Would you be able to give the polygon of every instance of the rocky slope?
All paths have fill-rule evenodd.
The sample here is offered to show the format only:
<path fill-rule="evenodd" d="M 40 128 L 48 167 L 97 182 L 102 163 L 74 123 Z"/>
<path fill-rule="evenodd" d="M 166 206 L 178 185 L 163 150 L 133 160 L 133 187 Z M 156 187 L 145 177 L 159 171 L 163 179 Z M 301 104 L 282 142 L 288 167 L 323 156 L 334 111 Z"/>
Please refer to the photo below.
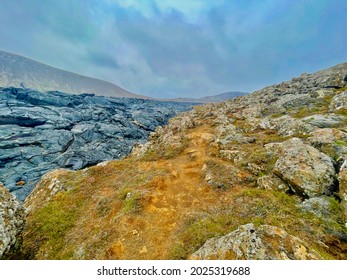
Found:
<path fill-rule="evenodd" d="M 247 94 L 249 93 L 243 92 L 236 92 L 230 91 L 232 92 L 227 92 L 215 95 L 202 97 L 200 98 L 179 98 L 169 99 L 169 101 L 186 102 L 206 103 L 212 103 L 226 101 L 226 100 L 234 98 L 238 96 L 242 96 Z"/>
<path fill-rule="evenodd" d="M 105 96 L 135 98 L 147 98 L 147 97 L 134 94 L 118 86 L 108 82 L 93 78 L 84 76 L 49 66 L 22 56 L 17 55 L 3 51 L 0 51 L 0 87 L 21 87 L 33 89 L 39 91 L 53 91 L 58 90 L 64 92 L 75 94 L 90 93 Z"/>
<path fill-rule="evenodd" d="M 57 170 L 46 174 L 25 202 L 28 213 L 20 252 L 11 258 L 42 259 L 294 259 L 347 259 L 347 232 L 346 227 L 347 211 L 346 175 L 347 143 L 347 62 L 313 74 L 304 74 L 287 82 L 265 88 L 252 94 L 217 104 L 206 104 L 172 118 L 166 126 L 157 128 L 146 144 L 137 146 L 126 159 L 106 162 L 79 171 Z"/>
<path fill-rule="evenodd" d="M 25 212 L 23 207 L 8 191 L 1 183 L 0 185 L 0 259 L 7 254 L 10 254 L 13 249 L 15 245 L 19 243 L 19 237 L 24 225 L 25 219 Z"/>
<path fill-rule="evenodd" d="M 123 157 L 131 151 L 133 145 L 137 143 L 143 143 L 157 126 L 165 124 L 169 118 L 180 112 L 189 108 L 190 104 L 173 103 L 136 99 L 102 97 L 91 94 L 71 95 L 60 92 L 48 92 L 44 93 L 20 88 L 0 88 L 0 181 L 13 193 L 23 201 L 44 173 L 57 168 L 67 168 L 77 170 L 104 161 Z"/>

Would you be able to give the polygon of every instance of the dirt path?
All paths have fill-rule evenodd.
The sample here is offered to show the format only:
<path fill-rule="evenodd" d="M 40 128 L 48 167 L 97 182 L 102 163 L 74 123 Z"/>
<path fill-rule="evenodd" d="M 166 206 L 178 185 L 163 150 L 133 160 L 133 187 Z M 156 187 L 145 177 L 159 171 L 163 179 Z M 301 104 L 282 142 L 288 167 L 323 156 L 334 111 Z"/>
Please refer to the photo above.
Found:
<path fill-rule="evenodd" d="M 206 154 L 207 142 L 201 134 L 211 133 L 211 128 L 202 126 L 193 130 L 188 136 L 190 139 L 190 145 L 181 156 L 168 160 L 163 160 L 156 162 L 146 162 L 147 168 L 163 168 L 172 171 L 170 176 L 157 178 L 155 189 L 150 191 L 145 198 L 144 208 L 139 216 L 132 217 L 126 216 L 120 220 L 119 232 L 121 237 L 116 243 L 115 251 L 120 259 L 165 259 L 169 258 L 170 249 L 175 241 L 177 229 L 185 222 L 197 214 L 207 210 L 223 200 L 225 196 L 221 196 L 219 191 L 208 185 L 202 177 L 201 170 L 205 161 L 210 157 Z"/>

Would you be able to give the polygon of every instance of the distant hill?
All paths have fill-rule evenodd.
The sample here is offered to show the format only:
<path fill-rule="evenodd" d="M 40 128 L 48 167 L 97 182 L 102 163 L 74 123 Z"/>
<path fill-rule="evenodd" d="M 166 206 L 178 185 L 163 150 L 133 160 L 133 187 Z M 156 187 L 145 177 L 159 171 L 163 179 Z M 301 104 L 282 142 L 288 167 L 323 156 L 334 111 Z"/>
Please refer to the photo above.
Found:
<path fill-rule="evenodd" d="M 208 103 L 220 102 L 225 101 L 231 99 L 235 97 L 245 95 L 249 93 L 243 92 L 237 92 L 229 91 L 231 92 L 227 92 L 215 95 L 202 97 L 203 98 L 180 98 L 170 99 L 170 101 L 185 102 Z"/>
<path fill-rule="evenodd" d="M 3 51 L 0 51 L 0 87 L 11 87 L 9 86 L 28 88 L 40 91 L 59 91 L 76 94 L 85 93 L 94 93 L 98 95 L 117 97 L 149 98 L 147 97 L 134 94 L 114 84 L 101 80 L 85 76 L 52 67 L 24 57 Z"/>

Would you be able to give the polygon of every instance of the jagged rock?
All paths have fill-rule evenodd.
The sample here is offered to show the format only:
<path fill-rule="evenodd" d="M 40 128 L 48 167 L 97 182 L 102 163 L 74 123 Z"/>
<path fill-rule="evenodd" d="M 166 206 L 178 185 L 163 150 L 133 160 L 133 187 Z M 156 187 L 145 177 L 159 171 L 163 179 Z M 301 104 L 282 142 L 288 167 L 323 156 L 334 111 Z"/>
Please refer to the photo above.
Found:
<path fill-rule="evenodd" d="M 312 197 L 325 194 L 330 195 L 337 190 L 337 180 L 333 163 L 331 158 L 309 145 L 305 145 L 299 138 L 293 138 L 280 144 L 280 151 L 278 155 L 278 159 L 275 164 L 273 172 L 289 185 L 293 190 L 296 193 L 305 197 Z"/>
<path fill-rule="evenodd" d="M 335 111 L 344 109 L 345 111 L 347 108 L 347 91 L 345 91 L 341 93 L 334 96 L 330 104 L 330 110 L 331 112 L 335 112 Z"/>
<path fill-rule="evenodd" d="M 190 259 L 200 260 L 213 259 L 229 259 L 264 260 L 310 260 L 312 259 L 317 260 L 322 258 L 316 251 L 308 247 L 308 245 L 297 237 L 290 235 L 287 232 L 280 228 L 268 225 L 262 225 L 257 228 L 252 224 L 247 224 L 242 226 L 241 226 L 236 230 L 224 236 L 209 239 L 201 248 L 191 255 Z"/>
<path fill-rule="evenodd" d="M 305 123 L 302 120 L 296 119 L 287 115 L 284 116 L 268 120 L 270 125 L 266 127 L 268 128 L 276 130 L 277 130 L 279 135 L 284 136 L 306 135 L 310 134 L 312 132 L 316 129 L 313 125 Z"/>
<path fill-rule="evenodd" d="M 223 125 L 224 124 L 220 125 L 216 128 L 218 137 L 217 142 L 223 145 L 226 145 L 233 142 L 241 144 L 248 143 L 252 143 L 256 141 L 257 140 L 253 137 L 248 137 L 243 135 L 241 130 L 234 125 L 233 124 Z"/>
<path fill-rule="evenodd" d="M 60 168 L 80 169 L 106 160 L 117 159 L 128 155 L 135 143 L 144 143 L 157 126 L 166 124 L 169 118 L 180 112 L 189 108 L 190 104 L 182 103 L 152 101 L 148 100 L 116 98 L 97 96 L 90 94 L 72 95 L 59 92 L 48 92 L 44 93 L 21 88 L 0 88 L 0 181 L 21 200 L 25 199 L 44 173 L 50 170 Z M 189 127 L 194 124 L 193 118 L 187 116 L 182 118 L 183 126 Z M 25 182 L 19 185 L 18 182 Z"/>
<path fill-rule="evenodd" d="M 344 132 L 340 130 L 332 128 L 324 128 L 322 129 L 318 129 L 314 131 L 308 139 L 309 142 L 316 147 L 320 147 L 326 144 L 331 144 L 337 141 L 347 141 L 347 133 Z"/>
<path fill-rule="evenodd" d="M 318 129 L 311 134 L 312 136 L 307 139 L 310 144 L 322 152 L 328 155 L 332 158 L 337 159 L 338 166 L 342 164 L 345 159 L 347 159 L 347 133 L 335 128 L 325 128 L 321 129 Z"/>
<path fill-rule="evenodd" d="M 0 182 L 0 260 L 2 256 L 10 251 L 12 246 L 15 244 L 24 226 L 25 216 L 25 211 L 23 207 L 15 197 L 9 193 L 9 192 Z"/>
<path fill-rule="evenodd" d="M 347 118 L 341 115 L 330 114 L 328 115 L 312 115 L 307 117 L 303 119 L 303 121 L 315 126 L 322 128 L 329 128 L 343 126 Z"/>

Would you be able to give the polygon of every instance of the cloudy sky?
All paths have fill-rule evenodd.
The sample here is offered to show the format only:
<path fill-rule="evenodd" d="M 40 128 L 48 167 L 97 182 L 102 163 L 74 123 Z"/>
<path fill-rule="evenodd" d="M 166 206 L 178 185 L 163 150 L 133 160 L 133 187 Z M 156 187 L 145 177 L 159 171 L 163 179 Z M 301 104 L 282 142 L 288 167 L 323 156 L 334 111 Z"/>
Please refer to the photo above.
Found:
<path fill-rule="evenodd" d="M 0 0 L 0 49 L 25 56 L 62 69 L 110 81 L 130 91 L 156 97 L 175 97 L 179 96 L 198 97 L 230 91 L 252 91 L 299 75 L 304 72 L 312 72 L 347 61 L 347 0 L 213 0 L 171 0 L 122 0 Z"/>

